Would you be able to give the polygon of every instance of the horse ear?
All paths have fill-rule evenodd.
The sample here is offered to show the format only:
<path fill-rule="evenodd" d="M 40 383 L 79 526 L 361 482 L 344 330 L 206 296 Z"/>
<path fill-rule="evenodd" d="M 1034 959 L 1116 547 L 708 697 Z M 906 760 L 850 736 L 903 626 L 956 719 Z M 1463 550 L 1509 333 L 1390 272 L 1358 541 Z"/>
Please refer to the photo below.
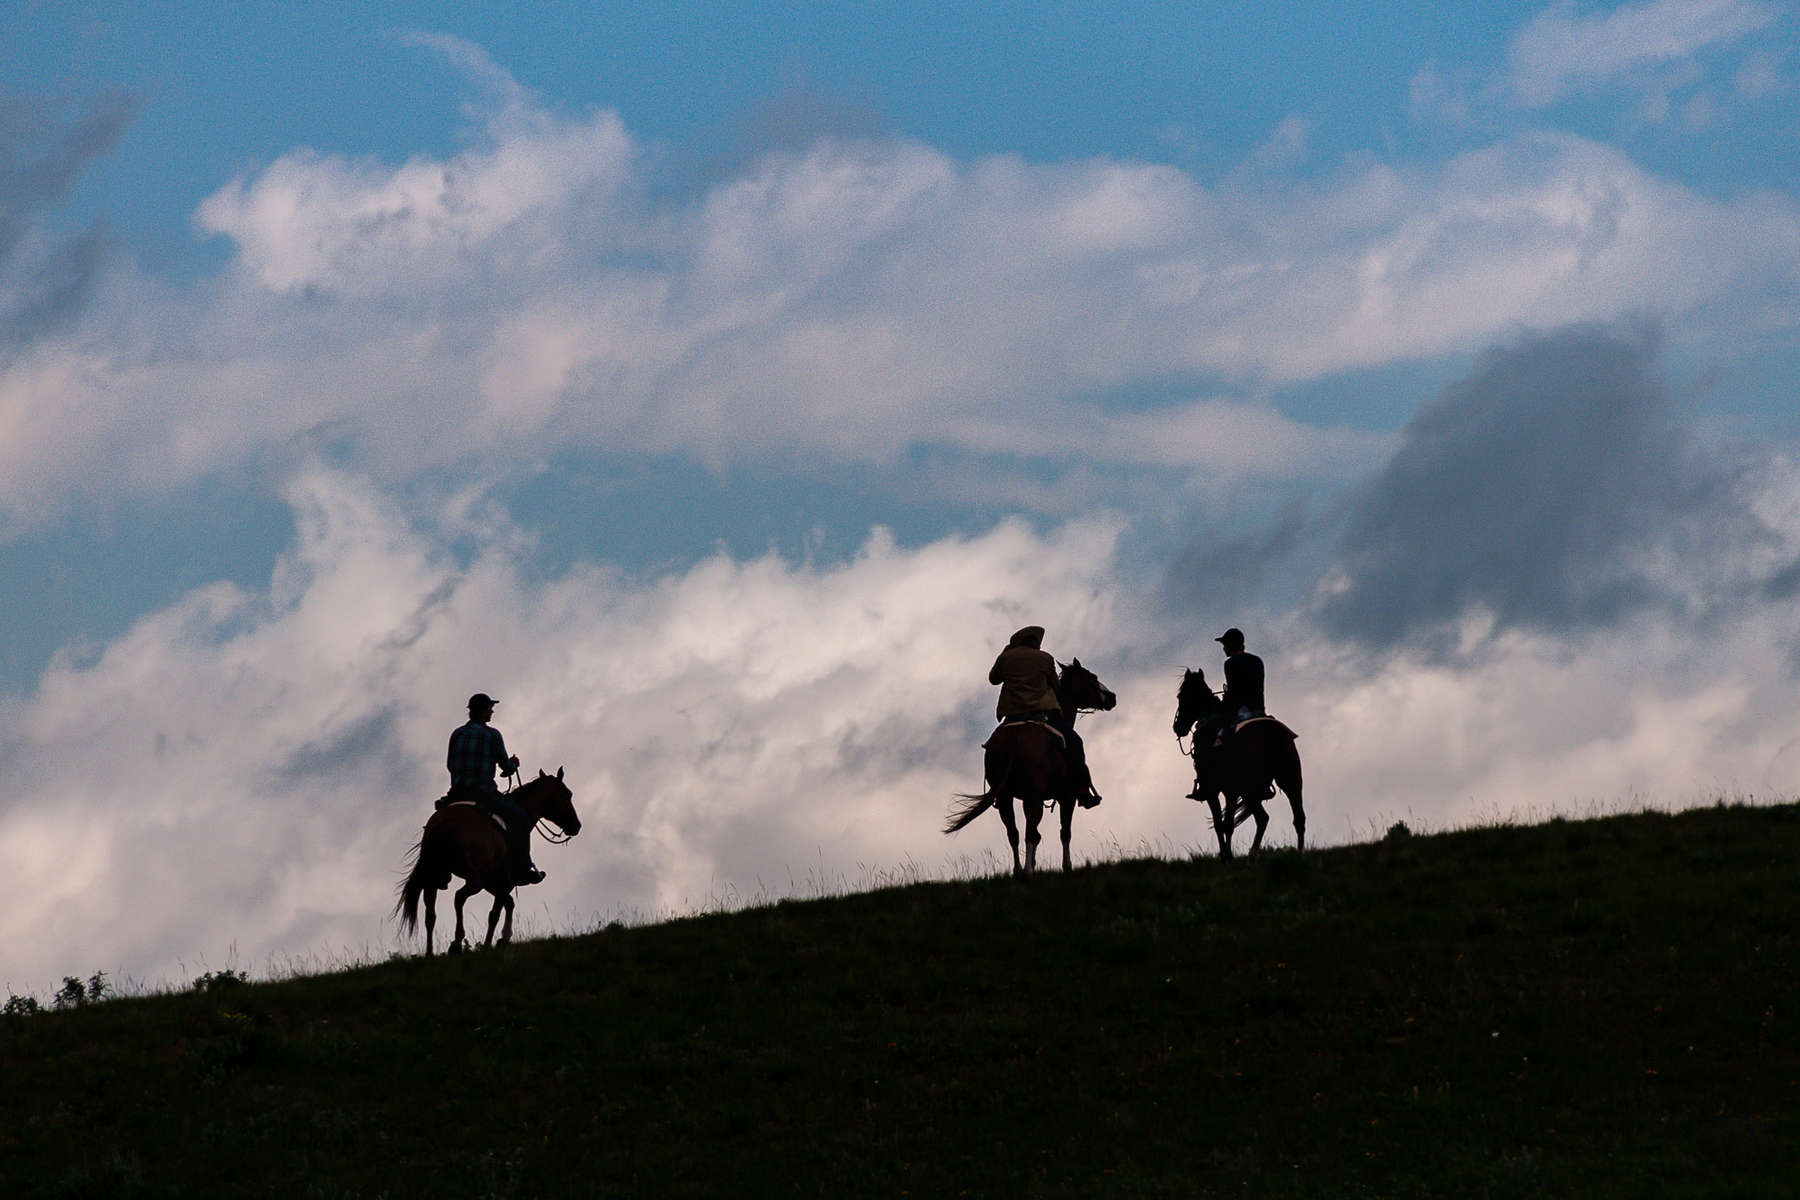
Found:
<path fill-rule="evenodd" d="M 539 774 L 539 778 L 544 778 L 546 774 L 541 768 Z"/>
<path fill-rule="evenodd" d="M 1081 666 L 1078 656 L 1071 660 L 1071 666 L 1079 669 Z"/>
<path fill-rule="evenodd" d="M 558 773 L 557 771 L 556 777 L 560 782 L 563 778 L 564 771 L 562 766 L 559 766 Z"/>

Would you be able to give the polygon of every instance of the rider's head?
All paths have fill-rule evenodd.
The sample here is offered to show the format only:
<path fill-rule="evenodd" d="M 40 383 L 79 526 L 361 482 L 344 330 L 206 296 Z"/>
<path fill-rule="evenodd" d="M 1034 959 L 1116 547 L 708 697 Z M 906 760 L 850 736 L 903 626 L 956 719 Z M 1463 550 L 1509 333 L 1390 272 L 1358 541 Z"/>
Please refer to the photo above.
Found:
<path fill-rule="evenodd" d="M 1245 647 L 1245 638 L 1242 632 L 1235 627 L 1229 629 L 1222 635 L 1214 639 L 1220 643 L 1227 654 L 1235 654 L 1243 651 Z"/>
<path fill-rule="evenodd" d="M 1035 649 L 1039 649 L 1045 634 L 1045 628 L 1038 626 L 1027 626 L 1014 633 L 1009 641 L 1009 645 L 1022 645 Z"/>
<path fill-rule="evenodd" d="M 469 698 L 467 707 L 471 718 L 484 721 L 491 717 L 497 704 L 495 700 L 484 693 L 476 693 Z"/>

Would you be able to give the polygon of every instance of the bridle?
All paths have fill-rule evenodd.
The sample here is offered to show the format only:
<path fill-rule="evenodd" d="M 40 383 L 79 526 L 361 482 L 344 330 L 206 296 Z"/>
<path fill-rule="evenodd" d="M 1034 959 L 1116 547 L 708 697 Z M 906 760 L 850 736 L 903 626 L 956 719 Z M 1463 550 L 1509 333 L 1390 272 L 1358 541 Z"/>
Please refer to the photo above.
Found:
<path fill-rule="evenodd" d="M 546 825 L 556 826 L 556 822 L 547 817 L 541 815 L 535 819 L 533 830 L 547 842 L 553 845 L 561 845 L 571 840 L 574 835 L 563 831 L 559 835 L 546 832 Z M 519 782 L 523 774 L 523 765 L 513 773 L 507 794 L 511 794 L 521 789 L 523 785 Z"/>

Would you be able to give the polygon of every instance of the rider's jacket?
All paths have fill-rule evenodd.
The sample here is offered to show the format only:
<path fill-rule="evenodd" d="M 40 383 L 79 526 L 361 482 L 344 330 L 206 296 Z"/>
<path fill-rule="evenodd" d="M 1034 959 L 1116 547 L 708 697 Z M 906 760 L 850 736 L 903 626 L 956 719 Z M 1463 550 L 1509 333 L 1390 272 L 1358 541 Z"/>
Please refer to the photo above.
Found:
<path fill-rule="evenodd" d="M 1061 704 L 1056 691 L 1057 669 L 1054 657 L 1037 647 L 1044 631 L 1037 627 L 1029 627 L 1014 635 L 1012 642 L 996 659 L 990 671 L 989 681 L 1002 687 L 996 705 L 996 716 L 1003 720 L 1007 717 L 1039 712 L 1060 711 Z"/>
<path fill-rule="evenodd" d="M 510 759 L 499 731 L 483 722 L 472 720 L 450 734 L 447 758 L 452 792 L 465 790 L 494 792 L 498 790 L 495 778 L 496 772 Z"/>
<path fill-rule="evenodd" d="M 1264 664 L 1258 656 L 1243 652 L 1225 658 L 1224 665 L 1225 688 L 1222 697 L 1222 710 L 1229 719 L 1236 719 L 1247 711 L 1251 715 L 1262 715 L 1266 713 L 1264 698 Z"/>

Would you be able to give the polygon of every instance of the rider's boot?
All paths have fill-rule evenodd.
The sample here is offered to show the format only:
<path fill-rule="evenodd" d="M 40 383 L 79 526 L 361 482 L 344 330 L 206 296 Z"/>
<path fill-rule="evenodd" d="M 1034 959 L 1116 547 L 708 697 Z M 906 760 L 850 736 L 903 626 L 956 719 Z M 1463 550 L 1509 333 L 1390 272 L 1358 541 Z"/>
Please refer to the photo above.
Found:
<path fill-rule="evenodd" d="M 515 846 L 512 857 L 514 880 L 516 886 L 524 886 L 539 883 L 546 877 L 546 873 L 533 864 L 530 854 L 529 841 L 523 844 Z"/>

